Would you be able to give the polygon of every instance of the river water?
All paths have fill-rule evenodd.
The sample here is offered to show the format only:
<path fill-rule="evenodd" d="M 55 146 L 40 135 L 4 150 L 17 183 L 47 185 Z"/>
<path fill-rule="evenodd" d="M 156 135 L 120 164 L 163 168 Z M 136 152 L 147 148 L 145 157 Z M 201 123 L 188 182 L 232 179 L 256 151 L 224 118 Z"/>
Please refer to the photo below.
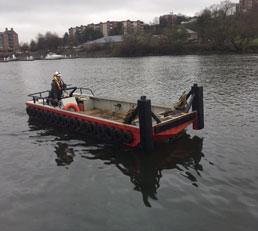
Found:
<path fill-rule="evenodd" d="M 46 231 L 95 230 L 215 230 L 253 231 L 258 229 L 258 122 L 258 55 L 228 55 L 226 56 L 191 56 L 128 58 L 104 58 L 0 63 L 0 184 L 0 231 L 10 231 L 42 230 Z M 146 157 L 136 151 L 101 143 L 61 131 L 29 123 L 25 108 L 25 102 L 29 93 L 50 89 L 51 75 L 57 70 L 61 72 L 66 83 L 93 88 L 96 95 L 135 101 L 142 95 L 146 95 L 156 104 L 172 105 L 184 90 L 188 90 L 194 82 L 204 87 L 205 112 L 205 129 L 199 131 L 187 130 L 185 135 L 171 143 L 160 145 L 155 148 L 155 155 Z"/>

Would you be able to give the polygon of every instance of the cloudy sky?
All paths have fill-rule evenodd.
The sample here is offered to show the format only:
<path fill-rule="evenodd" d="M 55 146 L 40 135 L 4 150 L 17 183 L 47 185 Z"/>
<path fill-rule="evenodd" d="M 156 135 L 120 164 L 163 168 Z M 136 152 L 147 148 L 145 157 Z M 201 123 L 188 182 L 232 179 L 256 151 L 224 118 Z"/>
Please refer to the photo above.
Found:
<path fill-rule="evenodd" d="M 0 0 L 0 31 L 4 31 L 6 27 L 11 28 L 12 26 L 19 35 L 19 40 L 22 42 L 30 42 L 31 39 L 36 39 L 38 32 L 43 34 L 48 31 L 55 32 L 61 36 L 71 27 L 79 25 L 83 25 L 91 23 L 99 23 L 100 21 L 115 20 L 135 20 L 139 19 L 147 23 L 152 22 L 155 17 L 171 12 L 180 13 L 191 16 L 194 15 L 210 5 L 220 3 L 222 0 L 39 0 Z M 231 2 L 237 2 L 240 0 L 231 0 Z"/>

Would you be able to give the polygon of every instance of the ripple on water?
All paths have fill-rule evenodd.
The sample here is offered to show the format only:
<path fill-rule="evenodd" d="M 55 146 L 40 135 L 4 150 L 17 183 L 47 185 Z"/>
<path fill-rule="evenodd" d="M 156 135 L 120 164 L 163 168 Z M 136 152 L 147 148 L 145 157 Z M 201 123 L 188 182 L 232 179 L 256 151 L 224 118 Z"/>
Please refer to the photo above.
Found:
<path fill-rule="evenodd" d="M 156 230 L 187 230 L 191 228 L 198 230 L 229 230 L 256 230 L 258 217 L 257 208 L 258 195 L 257 150 L 258 77 L 257 55 L 236 55 L 215 56 L 185 56 L 169 57 L 76 59 L 72 60 L 23 62 L 0 64 L 1 71 L 0 76 L 0 102 L 1 106 L 0 121 L 1 128 L 0 137 L 1 151 L 0 160 L 0 204 L 1 208 L 0 223 L 0 230 L 44 230 L 52 230 L 55 226 L 63 230 L 104 230 L 107 226 L 111 230 Z M 98 95 L 118 98 L 135 101 L 142 95 L 146 95 L 156 104 L 173 105 L 176 99 L 195 82 L 204 86 L 205 114 L 205 130 L 196 132 L 189 129 L 183 137 L 171 144 L 165 144 L 157 147 L 153 156 L 145 157 L 139 153 L 116 146 L 99 143 L 89 137 L 83 138 L 65 132 L 28 123 L 24 102 L 27 94 L 49 88 L 52 73 L 57 70 L 61 71 L 67 83 L 76 84 L 94 89 Z"/>

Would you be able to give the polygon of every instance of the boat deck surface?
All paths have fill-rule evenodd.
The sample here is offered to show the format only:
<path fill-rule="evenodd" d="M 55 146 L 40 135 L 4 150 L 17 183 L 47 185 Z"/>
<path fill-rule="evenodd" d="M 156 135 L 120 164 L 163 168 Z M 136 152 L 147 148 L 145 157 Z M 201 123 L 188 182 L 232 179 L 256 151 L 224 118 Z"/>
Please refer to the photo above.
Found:
<path fill-rule="evenodd" d="M 108 110 L 94 109 L 90 109 L 92 110 L 80 111 L 79 113 L 95 117 L 97 117 L 105 119 L 122 123 L 124 123 L 124 119 L 126 115 L 124 113 L 120 113 L 114 112 Z M 162 115 L 164 114 L 157 115 L 161 122 L 173 119 L 175 119 L 188 113 L 185 113 L 180 111 L 176 111 L 170 115 L 166 116 Z M 137 125 L 138 123 L 138 119 L 137 119 L 133 121 L 132 124 Z"/>
<path fill-rule="evenodd" d="M 80 111 L 79 113 L 91 116 L 98 117 L 105 119 L 111 120 L 114 121 L 123 123 L 123 122 L 125 115 L 120 113 L 116 113 L 108 110 L 94 109 L 90 109 L 92 110 Z"/>

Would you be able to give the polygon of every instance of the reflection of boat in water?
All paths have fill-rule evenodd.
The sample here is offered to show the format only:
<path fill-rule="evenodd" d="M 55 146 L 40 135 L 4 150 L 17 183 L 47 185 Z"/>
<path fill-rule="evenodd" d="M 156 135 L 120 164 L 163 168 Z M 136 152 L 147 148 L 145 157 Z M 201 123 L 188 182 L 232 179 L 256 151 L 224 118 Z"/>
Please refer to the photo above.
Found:
<path fill-rule="evenodd" d="M 203 156 L 202 151 L 202 147 L 203 139 L 196 136 L 191 138 L 188 134 L 184 133 L 181 138 L 171 143 L 167 143 L 155 148 L 155 152 L 151 155 L 139 155 L 139 153 L 123 153 L 117 152 L 112 149 L 108 150 L 109 149 L 94 150 L 90 151 L 91 156 L 85 156 L 85 158 L 93 160 L 98 159 L 103 160 L 105 164 L 111 164 L 115 166 L 125 175 L 129 177 L 131 182 L 135 185 L 134 189 L 142 193 L 143 201 L 146 206 L 151 207 L 149 199 L 157 200 L 157 191 L 160 186 L 160 180 L 162 177 L 162 170 L 176 169 L 195 186 L 198 186 L 197 179 L 191 171 L 192 170 L 199 175 L 202 168 L 200 161 Z"/>
<path fill-rule="evenodd" d="M 58 141 L 55 148 L 55 152 L 57 156 L 56 161 L 56 162 L 58 166 L 64 166 L 69 165 L 73 162 L 74 152 L 72 148 L 69 148 L 69 145 L 65 143 L 59 142 Z"/>
<path fill-rule="evenodd" d="M 65 56 L 50 52 L 50 53 L 47 54 L 45 58 L 47 60 L 54 60 L 61 59 L 65 58 Z"/>
<path fill-rule="evenodd" d="M 80 152 L 80 156 L 88 160 L 102 160 L 104 165 L 112 165 L 118 169 L 123 174 L 129 177 L 131 182 L 134 186 L 134 190 L 141 192 L 145 206 L 151 206 L 150 199 L 157 200 L 157 193 L 159 188 L 163 170 L 173 170 L 178 172 L 195 186 L 198 186 L 198 179 L 195 175 L 199 176 L 202 169 L 200 162 L 203 156 L 202 149 L 203 139 L 196 136 L 192 137 L 184 132 L 179 138 L 171 143 L 162 143 L 162 145 L 156 146 L 154 152 L 150 155 L 144 155 L 132 149 L 125 150 L 124 148 L 119 149 L 117 146 L 105 146 L 100 147 L 92 140 L 84 144 L 89 147 L 85 153 Z M 44 136 L 56 136 L 58 141 L 56 144 L 54 152 L 56 153 L 56 162 L 58 166 L 66 166 L 72 163 L 75 156 L 76 158 L 76 152 L 74 149 L 74 145 L 68 145 L 67 140 L 80 138 L 68 133 L 65 135 L 53 129 L 45 130 Z M 38 130 L 42 133 L 43 126 L 30 121 L 30 125 L 33 130 Z"/>

